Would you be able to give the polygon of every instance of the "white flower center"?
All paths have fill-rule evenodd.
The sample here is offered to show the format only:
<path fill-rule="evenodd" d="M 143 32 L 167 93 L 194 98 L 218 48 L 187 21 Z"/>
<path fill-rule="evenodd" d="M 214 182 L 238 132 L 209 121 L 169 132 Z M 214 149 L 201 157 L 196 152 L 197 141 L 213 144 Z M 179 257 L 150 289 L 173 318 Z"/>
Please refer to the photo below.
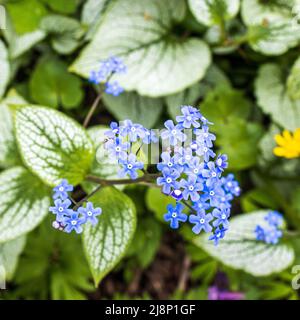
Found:
<path fill-rule="evenodd" d="M 192 191 L 194 190 L 194 186 L 189 186 L 189 190 Z"/>
<path fill-rule="evenodd" d="M 222 160 L 220 159 L 217 160 L 217 165 L 220 166 L 222 165 Z"/>
<path fill-rule="evenodd" d="M 58 210 L 59 212 L 63 212 L 64 210 L 64 208 L 63 207 L 59 207 Z"/>
<path fill-rule="evenodd" d="M 177 196 L 181 195 L 181 191 L 179 190 L 174 190 L 174 194 Z"/>
<path fill-rule="evenodd" d="M 210 191 L 210 195 L 212 196 L 216 193 L 214 191 Z"/>
<path fill-rule="evenodd" d="M 202 219 L 200 219 L 200 223 L 203 224 L 205 223 L 205 221 L 202 217 Z"/>
<path fill-rule="evenodd" d="M 208 133 L 204 133 L 203 137 L 204 135 L 204 138 L 206 138 L 208 137 Z"/>
<path fill-rule="evenodd" d="M 228 182 L 227 185 L 229 187 L 233 186 L 232 185 L 232 182 Z"/>
<path fill-rule="evenodd" d="M 114 149 L 118 152 L 121 151 L 121 147 L 119 146 L 118 146 Z"/>
<path fill-rule="evenodd" d="M 71 223 L 74 227 L 77 223 L 77 221 L 76 220 L 72 220 Z"/>
<path fill-rule="evenodd" d="M 88 216 L 92 216 L 92 212 L 90 211 L 88 211 L 87 214 Z"/>
<path fill-rule="evenodd" d="M 190 121 L 192 120 L 191 116 L 187 116 L 187 120 Z"/>
<path fill-rule="evenodd" d="M 168 167 L 172 167 L 172 163 L 170 162 L 168 162 Z"/>
<path fill-rule="evenodd" d="M 132 169 L 133 168 L 132 164 L 128 164 L 127 167 L 128 169 Z"/>
<path fill-rule="evenodd" d="M 216 177 L 217 175 L 214 171 L 212 174 L 212 177 Z"/>
<path fill-rule="evenodd" d="M 191 158 L 191 156 L 190 155 L 186 155 L 185 159 L 186 157 L 186 160 L 190 160 Z"/>
<path fill-rule="evenodd" d="M 177 213 L 173 212 L 172 215 L 173 218 L 176 218 L 177 217 Z"/>
<path fill-rule="evenodd" d="M 175 130 L 170 131 L 172 132 L 172 135 L 174 135 L 178 132 Z"/>
<path fill-rule="evenodd" d="M 135 132 L 136 130 L 135 126 L 134 128 L 133 126 L 131 129 L 132 132 Z"/>
<path fill-rule="evenodd" d="M 64 190 L 64 187 L 60 187 L 59 190 L 61 192 L 65 191 Z"/>
<path fill-rule="evenodd" d="M 167 183 L 171 183 L 172 182 L 172 178 L 169 177 L 166 179 Z"/>
<path fill-rule="evenodd" d="M 221 220 L 225 220 L 227 218 L 226 215 L 227 214 L 222 214 L 221 218 L 223 219 Z"/>
<path fill-rule="evenodd" d="M 195 174 L 199 173 L 199 171 L 196 167 L 193 171 Z"/>

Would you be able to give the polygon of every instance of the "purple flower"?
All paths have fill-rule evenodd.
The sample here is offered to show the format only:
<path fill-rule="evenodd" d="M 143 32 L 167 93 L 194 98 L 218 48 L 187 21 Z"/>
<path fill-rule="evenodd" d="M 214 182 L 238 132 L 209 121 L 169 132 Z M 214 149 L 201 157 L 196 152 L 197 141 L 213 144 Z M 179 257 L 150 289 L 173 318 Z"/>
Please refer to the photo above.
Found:
<path fill-rule="evenodd" d="M 106 142 L 105 147 L 108 150 L 111 157 L 119 160 L 120 159 L 126 159 L 127 157 L 127 151 L 130 146 L 131 145 L 127 142 L 123 143 L 121 139 L 119 138 L 112 139 L 110 139 L 110 140 Z"/>
<path fill-rule="evenodd" d="M 183 197 L 186 201 L 187 200 L 190 198 L 194 202 L 199 200 L 200 198 L 199 191 L 202 191 L 203 189 L 203 185 L 197 178 L 197 176 L 192 175 L 188 177 L 188 180 L 182 179 L 180 182 L 181 187 L 184 189 L 183 192 Z"/>
<path fill-rule="evenodd" d="M 176 154 L 176 158 L 179 164 L 181 165 L 185 165 L 189 166 L 189 165 L 193 158 L 193 152 L 191 148 L 185 148 L 181 147 L 177 150 Z"/>
<path fill-rule="evenodd" d="M 83 217 L 83 219 L 84 223 L 88 222 L 88 221 L 92 223 L 92 225 L 96 225 L 98 222 L 97 216 L 101 214 L 102 213 L 102 209 L 100 208 L 96 208 L 94 209 L 93 205 L 91 202 L 87 202 L 86 207 L 87 208 L 81 207 L 78 210 L 78 211 Z"/>
<path fill-rule="evenodd" d="M 281 214 L 277 211 L 270 211 L 265 218 L 265 219 L 269 224 L 269 225 L 273 226 L 278 227 L 282 226 L 283 222 L 283 218 L 282 214 Z"/>
<path fill-rule="evenodd" d="M 219 228 L 218 228 L 214 231 L 213 236 L 212 234 L 209 238 L 209 240 L 213 240 L 215 246 L 219 244 L 220 239 L 224 238 L 225 234 L 225 233 L 228 229 L 223 228 L 225 227 L 221 227 Z"/>
<path fill-rule="evenodd" d="M 72 192 L 73 190 L 73 186 L 68 184 L 68 181 L 65 179 L 63 179 L 59 185 L 55 187 L 54 187 L 53 191 L 54 191 L 53 199 L 57 199 L 59 198 L 63 200 L 66 200 L 68 197 L 68 192 Z"/>
<path fill-rule="evenodd" d="M 208 210 L 210 207 L 209 202 L 208 204 L 205 200 L 205 197 L 202 195 L 201 195 L 199 200 L 193 204 L 193 209 L 197 210 L 195 211 Z"/>
<path fill-rule="evenodd" d="M 176 170 L 172 170 L 167 168 L 164 168 L 162 172 L 163 176 L 157 178 L 157 183 L 159 186 L 163 186 L 162 189 L 163 193 L 168 194 L 170 193 L 172 188 L 175 188 L 176 184 L 176 180 L 178 179 L 180 175 Z"/>
<path fill-rule="evenodd" d="M 71 200 L 67 199 L 63 201 L 59 199 L 58 199 L 54 201 L 55 206 L 54 207 L 50 207 L 49 210 L 50 211 L 54 214 L 56 215 L 56 220 L 59 222 L 64 222 L 65 216 L 71 215 L 73 211 L 70 209 L 69 208 L 71 204 Z"/>
<path fill-rule="evenodd" d="M 74 230 L 77 234 L 82 233 L 83 229 L 82 228 L 82 224 L 86 223 L 85 222 L 84 218 L 81 218 L 77 212 L 73 212 L 70 216 L 71 217 L 66 218 L 64 222 L 65 223 L 65 227 L 64 231 L 68 233 L 70 233 Z"/>
<path fill-rule="evenodd" d="M 119 135 L 119 126 L 117 122 L 111 122 L 110 126 L 110 130 L 109 130 L 104 133 L 108 138 L 113 139 L 115 138 L 118 133 Z"/>
<path fill-rule="evenodd" d="M 265 241 L 265 234 L 264 230 L 261 226 L 257 225 L 254 232 L 255 232 L 256 238 L 256 240 L 261 241 Z"/>
<path fill-rule="evenodd" d="M 174 208 L 170 203 L 167 207 L 168 212 L 164 215 L 164 220 L 168 222 L 170 222 L 170 227 L 174 229 L 178 229 L 179 227 L 179 222 L 186 222 L 187 220 L 187 215 L 183 213 L 182 212 L 182 211 L 184 207 L 182 204 L 179 203 L 178 202 Z"/>
<path fill-rule="evenodd" d="M 144 165 L 143 163 L 136 160 L 136 155 L 132 153 L 131 153 L 126 160 L 120 160 L 120 164 L 122 165 L 122 168 L 119 174 L 122 177 L 128 175 L 132 178 L 130 179 L 136 179 L 138 176 L 137 170 L 139 170 L 143 169 Z"/>
<path fill-rule="evenodd" d="M 221 225 L 223 225 L 224 228 L 227 228 L 229 224 L 228 218 L 230 217 L 230 210 L 221 206 L 221 209 L 216 209 L 216 208 L 212 211 L 212 215 L 217 219 L 215 221 L 214 219 L 213 225 L 214 227 L 218 227 Z"/>
<path fill-rule="evenodd" d="M 204 168 L 204 163 L 201 163 L 201 161 L 199 157 L 192 157 L 192 158 L 188 164 L 185 168 L 184 172 L 188 175 L 194 175 L 198 177 L 198 178 L 202 177 L 202 171 Z"/>
<path fill-rule="evenodd" d="M 122 59 L 118 57 L 113 56 L 111 57 L 110 57 L 111 71 L 115 73 L 122 74 L 120 73 L 125 73 L 127 72 L 127 68 L 125 64 L 124 64 Z"/>
<path fill-rule="evenodd" d="M 213 207 L 219 207 L 221 203 L 220 200 L 220 198 L 224 196 L 225 192 L 224 191 L 219 183 L 215 183 L 215 184 L 205 189 L 205 192 L 204 197 L 206 201 L 209 200 L 210 206 Z"/>
<path fill-rule="evenodd" d="M 120 135 L 124 137 L 128 136 L 129 142 L 136 142 L 139 138 L 143 139 L 144 138 L 146 134 L 146 130 L 143 126 L 139 124 L 135 124 L 130 120 L 124 120 L 120 128 Z"/>
<path fill-rule="evenodd" d="M 209 132 L 209 128 L 206 126 L 204 126 L 200 129 L 195 129 L 194 132 L 196 135 L 196 141 L 198 144 L 207 146 L 208 148 L 212 148 L 213 146 L 213 141 L 217 140 L 216 139 L 216 136 L 213 134 Z"/>
<path fill-rule="evenodd" d="M 206 185 L 209 187 L 213 185 L 214 183 L 218 181 L 220 174 L 218 170 L 215 166 L 215 163 L 210 161 L 210 162 L 207 163 L 207 168 L 202 170 L 202 176 L 207 179 L 206 181 Z"/>
<path fill-rule="evenodd" d="M 223 184 L 224 188 L 227 192 L 229 192 L 235 196 L 239 196 L 241 190 L 238 183 L 234 178 L 234 176 L 233 174 L 229 174 L 227 177 L 223 177 L 221 180 Z"/>
<path fill-rule="evenodd" d="M 191 128 L 191 126 L 198 128 L 200 127 L 200 123 L 197 121 L 200 119 L 201 115 L 197 109 L 191 106 L 183 106 L 181 109 L 181 111 L 183 115 L 179 116 L 176 117 L 176 121 L 184 128 Z"/>
<path fill-rule="evenodd" d="M 186 136 L 182 131 L 179 125 L 177 125 L 175 126 L 172 120 L 167 120 L 164 125 L 168 129 L 162 131 L 161 136 L 163 140 L 168 139 L 169 139 L 169 141 L 170 145 L 174 146 L 178 144 L 178 142 L 182 142 L 186 140 Z"/>
<path fill-rule="evenodd" d="M 227 163 L 228 158 L 227 155 L 223 154 L 224 155 L 219 155 L 216 160 L 215 163 L 215 164 L 217 168 L 220 173 L 224 171 L 228 166 L 228 161 Z"/>
<path fill-rule="evenodd" d="M 211 214 L 209 213 L 207 214 L 206 215 L 204 210 L 202 210 L 197 212 L 197 215 L 190 215 L 189 218 L 190 223 L 195 224 L 195 225 L 192 229 L 192 230 L 195 234 L 199 234 L 203 229 L 207 233 L 212 231 L 212 228 L 210 224 L 213 218 Z"/>
<path fill-rule="evenodd" d="M 276 227 L 269 227 L 271 228 L 264 229 L 265 239 L 264 238 L 265 243 L 270 244 L 276 244 L 280 241 L 279 240 L 283 235 L 282 231 L 277 229 Z"/>
<path fill-rule="evenodd" d="M 159 171 L 163 171 L 164 168 L 172 169 L 178 171 L 178 173 L 181 173 L 183 169 L 181 165 L 179 164 L 178 163 L 178 159 L 177 155 L 173 156 L 173 158 L 169 152 L 163 152 L 161 155 L 162 162 L 161 162 L 157 164 L 157 168 Z"/>
<path fill-rule="evenodd" d="M 117 81 L 112 81 L 114 82 L 107 82 L 105 86 L 106 86 L 105 91 L 105 93 L 115 96 L 119 96 L 124 90 Z"/>

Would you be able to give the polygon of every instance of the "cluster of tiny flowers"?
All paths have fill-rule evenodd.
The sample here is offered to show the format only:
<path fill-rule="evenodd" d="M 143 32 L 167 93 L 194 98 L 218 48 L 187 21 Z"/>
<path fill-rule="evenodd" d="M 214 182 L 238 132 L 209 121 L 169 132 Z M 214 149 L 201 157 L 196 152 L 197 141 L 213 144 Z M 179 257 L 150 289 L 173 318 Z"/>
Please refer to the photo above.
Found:
<path fill-rule="evenodd" d="M 256 240 L 264 242 L 268 244 L 276 244 L 278 243 L 280 238 L 282 238 L 283 234 L 282 230 L 280 228 L 282 227 L 283 223 L 283 218 L 281 214 L 279 212 L 275 211 L 270 211 L 265 217 L 266 222 L 267 221 L 268 225 L 267 227 L 263 227 L 259 225 L 256 226 L 255 230 Z"/>
<path fill-rule="evenodd" d="M 77 211 L 70 208 L 72 204 L 71 200 L 69 198 L 68 192 L 73 192 L 73 186 L 68 184 L 67 180 L 62 180 L 60 184 L 53 189 L 53 198 L 55 206 L 48 208 L 56 217 L 56 219 L 52 225 L 55 229 L 69 233 L 70 233 L 74 230 L 77 234 L 83 232 L 82 225 L 88 222 L 92 223 L 94 226 L 98 221 L 97 216 L 99 216 L 102 212 L 101 208 L 94 208 L 92 202 L 87 202 L 86 207 L 79 207 Z"/>
<path fill-rule="evenodd" d="M 95 84 L 98 85 L 101 83 L 105 83 L 105 91 L 106 93 L 111 95 L 116 96 L 120 95 L 124 90 L 119 84 L 118 81 L 110 81 L 111 76 L 114 74 L 119 74 L 126 73 L 127 69 L 123 62 L 120 58 L 116 57 L 111 57 L 101 62 L 98 70 L 94 70 L 90 73 L 90 77 L 89 78 L 90 82 Z"/>
<path fill-rule="evenodd" d="M 176 124 L 171 120 L 165 121 L 165 129 L 160 132 L 159 138 L 153 130 L 149 130 L 138 124 L 134 124 L 130 120 L 126 120 L 120 125 L 115 122 L 111 123 L 110 130 L 105 133 L 107 138 L 105 146 L 112 158 L 117 159 L 121 167 L 120 176 L 128 176 L 132 179 L 138 178 L 138 170 L 144 169 L 144 164 L 137 159 L 133 146 L 138 144 L 158 143 L 159 139 L 166 140 L 169 147 L 160 154 L 161 161 L 156 166 L 161 175 L 157 179 L 157 184 L 162 188 L 162 192 L 176 199 L 176 206 L 168 205 L 167 212 L 164 217 L 166 221 L 170 223 L 170 227 L 175 229 L 179 228 L 180 222 L 188 221 L 194 225 L 192 229 L 194 233 L 198 234 L 202 231 L 213 234 L 209 238 L 217 244 L 223 238 L 228 228 L 231 204 L 234 197 L 240 195 L 240 187 L 232 174 L 222 178 L 222 174 L 228 165 L 226 155 L 216 155 L 213 150 L 213 141 L 217 138 L 209 130 L 210 123 L 196 108 L 189 106 L 182 106 L 182 114 L 176 118 Z M 195 139 L 187 144 L 185 130 L 191 130 Z M 185 207 L 180 201 L 191 207 L 194 214 L 187 216 L 183 211 Z M 186 203 L 190 201 L 191 205 Z"/>
<path fill-rule="evenodd" d="M 195 226 L 191 229 L 196 235 L 203 231 L 207 233 L 212 233 L 209 239 L 214 241 L 215 245 L 225 236 L 225 233 L 228 229 L 231 205 L 232 199 L 240 194 L 240 188 L 237 181 L 235 181 L 232 173 L 226 177 L 222 177 L 222 173 L 228 166 L 226 155 L 216 155 L 213 150 L 213 142 L 216 138 L 214 134 L 210 133 L 209 128 L 210 123 L 196 108 L 189 106 L 182 106 L 182 115 L 176 117 L 176 125 L 170 120 L 165 122 L 165 129 L 161 135 L 162 140 L 168 139 L 170 144 L 174 148 L 161 154 L 161 162 L 156 166 L 163 175 L 157 179 L 157 184 L 162 187 L 162 192 L 175 198 L 177 202 L 175 206 L 168 205 L 167 212 L 164 217 L 166 221 L 170 223 L 171 228 L 178 229 L 180 222 L 188 221 Z M 191 201 L 195 213 L 188 215 L 183 212 L 184 206 L 178 201 Z M 176 145 L 186 141 L 187 137 L 185 133 L 185 129 L 192 129 L 194 139 L 184 147 Z"/>
<path fill-rule="evenodd" d="M 110 126 L 110 130 L 105 133 L 107 140 L 105 144 L 105 147 L 109 154 L 112 159 L 117 159 L 121 169 L 119 172 L 119 176 L 122 177 L 128 176 L 132 179 L 138 179 L 138 170 L 142 170 L 144 167 L 144 163 L 139 161 L 136 155 L 138 151 L 134 152 L 133 147 L 137 145 L 141 146 L 144 144 L 157 143 L 158 139 L 153 130 L 149 130 L 144 127 L 140 124 L 136 124 L 129 120 L 124 120 L 120 126 L 117 122 L 112 122 Z"/>

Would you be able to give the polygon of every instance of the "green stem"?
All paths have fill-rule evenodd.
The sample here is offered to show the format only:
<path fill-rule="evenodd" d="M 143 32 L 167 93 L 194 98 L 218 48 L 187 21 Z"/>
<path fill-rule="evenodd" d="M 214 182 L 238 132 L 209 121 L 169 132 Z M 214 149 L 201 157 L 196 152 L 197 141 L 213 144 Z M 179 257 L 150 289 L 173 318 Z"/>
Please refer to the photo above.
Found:
<path fill-rule="evenodd" d="M 100 91 L 93 104 L 90 109 L 88 114 L 87 115 L 84 121 L 83 126 L 86 128 L 88 125 L 94 113 L 95 112 L 98 105 L 102 97 L 102 91 Z"/>

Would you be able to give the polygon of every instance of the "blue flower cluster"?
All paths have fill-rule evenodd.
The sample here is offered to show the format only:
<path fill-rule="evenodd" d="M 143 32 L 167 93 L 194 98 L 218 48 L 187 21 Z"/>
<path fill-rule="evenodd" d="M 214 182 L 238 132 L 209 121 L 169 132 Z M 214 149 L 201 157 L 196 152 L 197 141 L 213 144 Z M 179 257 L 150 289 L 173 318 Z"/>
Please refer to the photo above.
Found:
<path fill-rule="evenodd" d="M 92 202 L 87 202 L 86 207 L 79 207 L 77 212 L 69 207 L 73 204 L 69 198 L 68 192 L 73 192 L 73 186 L 68 184 L 67 180 L 63 179 L 60 184 L 53 189 L 53 198 L 55 206 L 49 208 L 49 211 L 56 215 L 56 219 L 52 224 L 54 228 L 65 232 L 70 233 L 74 230 L 77 234 L 83 232 L 82 225 L 88 222 L 93 223 L 91 224 L 96 225 L 98 221 L 97 216 L 99 216 L 102 212 L 101 208 L 94 208 Z"/>
<path fill-rule="evenodd" d="M 230 216 L 231 200 L 240 194 L 240 188 L 232 173 L 223 178 L 222 175 L 228 164 L 226 155 L 216 155 L 213 150 L 213 143 L 217 137 L 209 131 L 210 122 L 195 108 L 191 106 L 182 106 L 182 115 L 176 117 L 176 124 L 171 120 L 165 121 L 165 129 L 161 131 L 158 137 L 153 130 L 149 130 L 138 124 L 134 124 L 131 120 L 126 120 L 119 125 L 115 122 L 111 123 L 110 130 L 105 133 L 107 139 L 105 146 L 112 158 L 117 159 L 122 168 L 119 176 L 128 176 L 132 179 L 138 178 L 138 170 L 144 170 L 144 164 L 136 159 L 137 152 L 134 146 L 138 143 L 143 144 L 158 143 L 160 137 L 168 146 L 160 155 L 161 161 L 156 165 L 160 175 L 157 179 L 157 185 L 162 188 L 162 192 L 176 199 L 176 206 L 168 205 L 164 219 L 170 223 L 171 228 L 178 229 L 181 223 L 188 221 L 194 225 L 192 229 L 194 233 L 198 234 L 202 231 L 212 234 L 210 238 L 217 244 L 224 236 L 228 228 L 228 220 Z M 193 213 L 188 216 L 183 211 L 186 205 Z M 193 139 L 188 139 L 188 132 Z"/>
<path fill-rule="evenodd" d="M 256 240 L 264 242 L 268 244 L 276 244 L 278 243 L 280 238 L 282 238 L 283 234 L 282 230 L 280 228 L 282 227 L 283 223 L 283 217 L 279 212 L 275 211 L 270 211 L 265 217 L 266 222 L 268 223 L 268 227 L 263 227 L 259 225 L 256 226 L 255 230 Z"/>
<path fill-rule="evenodd" d="M 228 228 L 229 222 L 231 203 L 234 197 L 240 195 L 240 188 L 237 181 L 235 181 L 232 173 L 226 177 L 222 177 L 223 171 L 227 168 L 228 164 L 226 155 L 222 155 L 216 156 L 213 150 L 213 142 L 216 138 L 214 134 L 210 133 L 209 128 L 210 122 L 195 108 L 191 106 L 182 106 L 182 115 L 176 117 L 176 124 L 170 120 L 165 122 L 165 129 L 161 135 L 162 140 L 168 139 L 169 144 L 174 148 L 161 154 L 161 162 L 156 166 L 163 175 L 157 179 L 157 184 L 162 187 L 162 192 L 171 196 L 176 199 L 177 203 L 175 207 L 168 205 L 167 212 L 164 217 L 166 221 L 170 223 L 171 228 L 178 228 L 180 222 L 188 221 L 195 226 L 191 230 L 198 235 L 202 230 L 207 233 L 213 233 L 210 237 L 217 245 L 221 238 L 223 238 Z M 179 201 L 185 203 L 190 202 L 194 212 L 188 216 L 183 212 L 184 208 Z M 192 130 L 192 141 L 186 144 L 188 136 L 184 133 L 188 130 Z M 184 147 L 179 144 L 185 142 Z"/>
<path fill-rule="evenodd" d="M 101 62 L 98 70 L 93 70 L 90 74 L 89 81 L 97 85 L 101 83 L 105 83 L 105 92 L 110 95 L 117 96 L 121 94 L 125 90 L 119 85 L 118 81 L 109 81 L 113 74 L 119 74 L 126 73 L 127 69 L 122 60 L 118 57 L 111 57 Z"/>
<path fill-rule="evenodd" d="M 125 120 L 119 125 L 118 123 L 114 122 L 111 123 L 109 131 L 105 132 L 106 137 L 108 138 L 106 144 L 105 142 L 105 147 L 109 154 L 112 159 L 117 160 L 119 165 L 121 166 L 121 170 L 119 172 L 119 176 L 122 177 L 128 176 L 132 179 L 138 179 L 138 170 L 144 170 L 144 162 L 138 161 L 137 156 L 139 149 L 135 150 L 134 149 L 135 146 L 149 145 L 151 143 L 157 143 L 158 139 L 153 130 L 149 130 L 143 127 L 142 125 L 133 123 L 131 120 Z"/>

